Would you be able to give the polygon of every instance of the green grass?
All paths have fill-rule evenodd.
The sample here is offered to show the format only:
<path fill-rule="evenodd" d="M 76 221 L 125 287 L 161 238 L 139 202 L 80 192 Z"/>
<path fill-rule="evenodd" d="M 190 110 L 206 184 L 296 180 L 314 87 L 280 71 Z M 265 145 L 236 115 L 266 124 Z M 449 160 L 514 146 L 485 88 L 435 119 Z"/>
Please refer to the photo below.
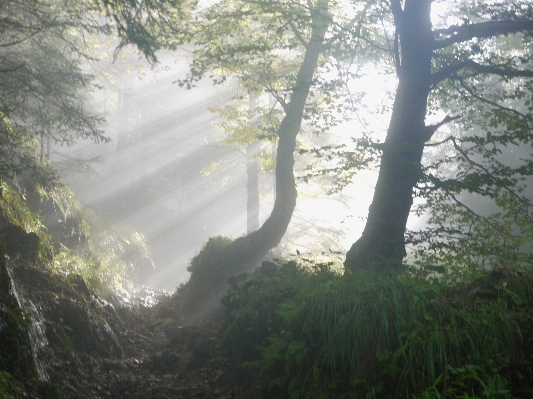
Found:
<path fill-rule="evenodd" d="M 529 271 L 498 273 L 479 272 L 476 278 L 452 286 L 440 280 L 416 276 L 407 270 L 400 273 L 376 273 L 361 271 L 349 276 L 340 276 L 321 264 L 310 269 L 289 263 L 279 268 L 260 269 L 248 278 L 234 283 L 224 301 L 231 313 L 232 323 L 228 330 L 228 344 L 242 353 L 246 365 L 261 368 L 272 375 L 271 383 L 283 386 L 291 398 L 367 398 L 516 398 L 525 387 L 516 379 L 527 372 L 532 356 L 531 320 L 532 288 L 533 277 Z"/>

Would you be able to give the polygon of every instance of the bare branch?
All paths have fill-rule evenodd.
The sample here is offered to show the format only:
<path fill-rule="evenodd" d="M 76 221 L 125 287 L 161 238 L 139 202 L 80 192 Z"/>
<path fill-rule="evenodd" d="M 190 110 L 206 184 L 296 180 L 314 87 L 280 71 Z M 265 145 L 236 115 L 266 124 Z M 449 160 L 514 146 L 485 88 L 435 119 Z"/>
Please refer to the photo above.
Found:
<path fill-rule="evenodd" d="M 9 68 L 4 69 L 0 69 L 0 73 L 6 73 L 13 72 L 27 65 L 26 64 L 25 62 L 22 63 Z"/>
<path fill-rule="evenodd" d="M 529 122 L 528 123 L 529 118 L 524 114 L 515 109 L 503 106 L 497 103 L 477 94 L 468 86 L 466 84 L 463 79 L 459 79 L 460 85 L 474 98 L 480 101 L 490 105 L 498 108 L 504 111 L 510 112 L 516 115 L 525 121 L 529 132 L 531 132 L 531 128 Z"/>
<path fill-rule="evenodd" d="M 442 81 L 449 78 L 461 70 L 465 68 L 472 67 L 475 63 L 470 60 L 466 60 L 468 61 L 461 62 L 451 65 L 445 67 L 436 72 L 431 75 L 431 82 L 432 86 L 435 86 Z"/>
<path fill-rule="evenodd" d="M 454 139 L 454 137 L 452 136 L 448 136 L 447 138 L 438 142 L 432 143 L 427 143 L 423 145 L 426 147 L 431 147 L 438 146 Z"/>
<path fill-rule="evenodd" d="M 448 115 L 442 120 L 442 121 L 436 124 L 432 125 L 426 126 L 424 130 L 422 140 L 423 138 L 423 142 L 425 142 L 429 141 L 438 128 L 445 124 L 457 119 L 458 119 L 462 116 L 461 115 L 457 115 L 452 117 Z"/>
<path fill-rule="evenodd" d="M 470 67 L 476 70 L 480 73 L 484 73 L 497 75 L 510 78 L 519 77 L 533 77 L 533 71 L 529 70 L 522 70 L 509 67 L 502 66 L 496 65 L 482 65 L 477 63 L 473 61 L 469 61 Z"/>
<path fill-rule="evenodd" d="M 478 73 L 492 74 L 510 78 L 519 77 L 533 77 L 533 71 L 529 70 L 522 70 L 500 65 L 482 65 L 471 60 L 467 60 L 456 64 L 448 66 L 432 74 L 432 85 L 435 85 L 444 80 L 450 78 L 462 69 L 469 68 L 473 69 Z"/>
<path fill-rule="evenodd" d="M 485 38 L 516 33 L 523 31 L 533 31 L 533 20 L 526 20 L 522 21 L 490 21 L 471 24 L 455 25 L 445 29 L 438 29 L 433 32 L 435 39 L 433 49 L 441 49 L 456 43 L 464 42 L 474 38 Z M 444 35 L 449 37 L 439 40 L 439 37 Z"/>
<path fill-rule="evenodd" d="M 513 235 L 504 230 L 504 231 L 501 230 L 499 226 L 491 221 L 486 217 L 481 215 L 476 212 L 471 208 L 464 203 L 459 200 L 456 195 L 450 192 L 447 192 L 450 196 L 456 203 L 462 207 L 469 213 L 473 216 L 480 219 L 484 221 L 494 228 L 496 230 L 500 231 L 505 235 L 512 238 L 514 236 Z"/>
<path fill-rule="evenodd" d="M 301 36 L 299 31 L 295 26 L 291 20 L 288 20 L 287 23 L 290 26 L 291 30 L 297 39 L 304 47 L 305 48 L 308 44 L 308 42 Z"/>
<path fill-rule="evenodd" d="M 485 167 L 479 163 L 471 159 L 465 151 L 461 147 L 457 142 L 456 138 L 452 138 L 451 140 L 455 149 L 461 154 L 468 163 L 474 167 L 479 169 L 489 176 L 493 176 L 493 173 Z M 504 185 L 502 188 L 518 201 L 524 205 L 529 209 L 533 205 L 525 197 L 521 197 L 514 191 L 508 187 Z M 531 220 L 530 216 L 528 211 L 528 218 Z"/>

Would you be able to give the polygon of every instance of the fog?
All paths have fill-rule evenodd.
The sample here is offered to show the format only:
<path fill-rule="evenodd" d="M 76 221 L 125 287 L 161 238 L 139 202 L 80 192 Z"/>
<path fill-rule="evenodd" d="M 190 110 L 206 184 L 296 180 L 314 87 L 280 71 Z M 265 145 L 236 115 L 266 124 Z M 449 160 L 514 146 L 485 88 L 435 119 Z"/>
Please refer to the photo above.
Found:
<path fill-rule="evenodd" d="M 82 203 L 103 213 L 110 222 L 135 229 L 143 234 L 147 241 L 153 262 L 137 262 L 138 275 L 134 283 L 172 290 L 189 279 L 188 262 L 202 247 L 209 237 L 220 235 L 236 238 L 246 233 L 247 223 L 246 158 L 242 148 L 220 144 L 226 135 L 214 125 L 220 117 L 208 109 L 227 104 L 237 93 L 237 86 L 232 83 L 216 86 L 206 79 L 189 91 L 178 86 L 176 80 L 185 78 L 188 71 L 187 59 L 179 53 L 160 55 L 160 63 L 155 69 L 138 60 L 136 69 L 118 75 L 112 83 L 106 81 L 103 89 L 94 93 L 94 108 L 107 116 L 107 122 L 103 127 L 110 143 L 81 142 L 71 147 L 54 147 L 54 157 L 63 181 L 69 185 Z M 272 257 L 288 259 L 297 256 L 340 264 L 347 249 L 361 234 L 373 191 L 376 171 L 363 171 L 353 183 L 340 193 L 327 196 L 323 187 L 316 181 L 298 182 L 298 203 L 284 241 L 272 253 Z M 260 225 L 270 215 L 274 197 L 274 171 L 263 170 L 259 177 L 260 196 L 259 221 Z M 324 143 L 338 144 L 351 142 L 351 137 L 361 133 L 361 126 L 352 122 L 340 126 L 320 139 Z M 296 175 L 302 174 L 307 162 L 296 155 Z M 272 145 L 263 143 L 262 152 L 273 153 Z M 370 108 L 379 106 L 377 97 L 369 99 Z M 77 158 L 94 161 L 85 163 L 71 163 Z M 385 133 L 384 124 L 379 129 Z"/>
<path fill-rule="evenodd" d="M 225 106 L 239 94 L 237 84 L 231 81 L 216 86 L 206 78 L 189 91 L 175 82 L 186 77 L 189 70 L 187 48 L 173 52 L 159 53 L 159 64 L 151 66 L 132 51 L 112 63 L 107 60 L 87 66 L 87 72 L 94 74 L 101 89 L 92 93 L 94 112 L 104 115 L 108 121 L 102 127 L 110 141 L 106 143 L 80 142 L 71 147 L 55 146 L 53 157 L 63 181 L 69 185 L 83 204 L 102 213 L 110 223 L 137 230 L 146 238 L 152 260 L 133 260 L 137 275 L 134 282 L 138 285 L 149 285 L 171 290 L 188 280 L 187 263 L 202 247 L 209 237 L 220 235 L 236 238 L 247 233 L 247 192 L 246 157 L 244 146 L 222 145 L 227 134 L 214 125 L 221 118 L 209 108 Z M 271 253 L 272 257 L 287 259 L 301 257 L 341 265 L 346 252 L 362 233 L 377 177 L 377 166 L 357 173 L 352 183 L 336 194 L 326 196 L 327 188 L 319 181 L 297 182 L 298 202 L 286 235 L 278 247 Z M 302 136 L 303 145 L 336 145 L 353 146 L 353 139 L 364 133 L 369 134 L 376 140 L 384 140 L 390 117 L 392 94 L 396 85 L 395 76 L 370 68 L 349 83 L 351 91 L 361 96 L 361 106 L 351 119 L 318 138 Z M 271 213 L 274 197 L 274 171 L 262 168 L 259 175 L 259 225 L 263 223 Z M 295 173 L 297 177 L 303 175 L 309 159 L 295 154 Z M 410 229 L 419 229 L 425 219 L 412 216 L 407 224 Z M 262 142 L 262 154 L 274 153 L 272 144 Z M 443 13 L 443 7 L 435 7 L 435 13 Z"/>

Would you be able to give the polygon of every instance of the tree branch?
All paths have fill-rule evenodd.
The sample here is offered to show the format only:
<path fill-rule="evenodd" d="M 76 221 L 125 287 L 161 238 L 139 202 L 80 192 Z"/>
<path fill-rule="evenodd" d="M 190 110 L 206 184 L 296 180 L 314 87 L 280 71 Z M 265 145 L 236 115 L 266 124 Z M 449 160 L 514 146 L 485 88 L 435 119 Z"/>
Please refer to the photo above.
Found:
<path fill-rule="evenodd" d="M 480 73 L 484 73 L 491 74 L 513 78 L 516 77 L 533 77 L 533 71 L 529 70 L 523 70 L 507 67 L 496 65 L 485 65 L 479 64 L 473 61 L 469 61 L 470 67 L 476 69 Z"/>
<path fill-rule="evenodd" d="M 397 29 L 400 33 L 401 35 L 401 32 L 404 28 L 404 18 L 403 11 L 401 5 L 401 0 L 390 0 L 390 7 L 393 15 L 394 23 Z"/>
<path fill-rule="evenodd" d="M 433 32 L 435 39 L 433 49 L 441 49 L 449 46 L 453 44 L 467 41 L 475 37 L 478 38 L 487 38 L 501 35 L 505 35 L 515 33 L 522 31 L 533 31 L 533 20 L 527 20 L 523 21 L 490 21 L 472 24 L 455 25 L 445 29 L 438 29 Z M 439 40 L 438 37 L 444 35 L 449 35 L 449 37 Z M 391 8 L 393 2 L 391 0 Z"/>
<path fill-rule="evenodd" d="M 432 85 L 435 85 L 444 80 L 452 77 L 452 75 L 466 68 L 472 68 L 478 73 L 483 73 L 497 75 L 511 78 L 518 77 L 533 77 L 533 70 L 523 70 L 495 65 L 482 65 L 471 60 L 467 60 L 456 64 L 448 66 L 432 74 Z"/>
<path fill-rule="evenodd" d="M 495 229 L 495 230 L 500 231 L 505 235 L 509 237 L 513 238 L 513 235 L 504 230 L 502 231 L 499 226 L 488 219 L 488 218 L 477 213 L 471 208 L 464 203 L 459 200 L 456 195 L 452 193 L 447 191 L 447 194 L 460 206 L 473 216 L 480 219 L 484 221 Z"/>
<path fill-rule="evenodd" d="M 452 136 L 448 136 L 447 138 L 438 142 L 431 143 L 427 143 L 423 145 L 426 147 L 431 147 L 438 146 L 454 139 L 454 137 Z"/>
<path fill-rule="evenodd" d="M 288 20 L 287 23 L 291 29 L 296 38 L 304 47 L 305 48 L 308 44 L 308 43 L 300 34 L 300 33 L 291 20 Z"/>
<path fill-rule="evenodd" d="M 26 62 L 24 62 L 18 65 L 12 66 L 14 67 L 9 67 L 4 69 L 0 69 L 0 73 L 6 73 L 13 72 L 17 70 L 26 66 Z"/>
<path fill-rule="evenodd" d="M 461 115 L 457 115 L 452 117 L 448 115 L 442 120 L 442 121 L 436 124 L 432 125 L 426 126 L 424 130 L 422 139 L 424 143 L 425 142 L 429 141 L 438 128 L 445 124 L 457 119 L 461 118 Z"/>
<path fill-rule="evenodd" d="M 457 142 L 456 138 L 452 138 L 451 140 L 456 151 L 460 153 L 469 164 L 475 168 L 479 169 L 489 176 L 493 176 L 493 173 L 483 165 L 471 159 L 465 151 L 461 147 Z M 516 192 L 511 189 L 506 185 L 501 185 L 501 188 L 506 191 L 519 202 L 526 206 L 528 210 L 532 207 L 532 203 L 524 197 L 520 197 Z M 529 221 L 533 221 L 529 215 L 529 211 L 527 211 Z"/>
<path fill-rule="evenodd" d="M 529 132 L 531 132 L 531 128 L 530 128 L 527 116 L 515 109 L 503 106 L 494 101 L 492 101 L 474 92 L 474 90 L 465 83 L 463 79 L 459 79 L 459 83 L 464 89 L 468 93 L 474 98 L 480 101 L 495 107 L 504 111 L 513 113 L 525 121 Z"/>

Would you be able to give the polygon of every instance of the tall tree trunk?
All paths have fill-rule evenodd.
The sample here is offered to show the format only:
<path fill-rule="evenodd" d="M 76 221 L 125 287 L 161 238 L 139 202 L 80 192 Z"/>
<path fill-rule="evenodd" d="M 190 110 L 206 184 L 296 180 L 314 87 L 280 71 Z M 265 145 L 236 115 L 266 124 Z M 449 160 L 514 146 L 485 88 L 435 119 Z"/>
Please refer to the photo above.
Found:
<path fill-rule="evenodd" d="M 251 266 L 250 262 L 254 262 L 262 258 L 273 248 L 279 244 L 287 229 L 296 205 L 297 192 L 293 168 L 294 164 L 294 152 L 297 135 L 300 129 L 306 102 L 317 66 L 319 57 L 326 32 L 330 23 L 327 11 L 327 0 L 322 0 L 315 11 L 316 15 L 312 15 L 312 33 L 306 48 L 304 59 L 299 70 L 290 101 L 285 108 L 285 116 L 281 123 L 277 133 L 279 138 L 276 156 L 276 194 L 275 203 L 271 214 L 260 229 L 234 242 L 235 246 L 242 246 L 238 241 L 246 242 L 247 249 L 242 248 L 243 254 L 247 251 L 245 263 Z"/>
<path fill-rule="evenodd" d="M 397 63 L 398 86 L 396 92 L 392 115 L 383 151 L 378 180 L 364 231 L 360 239 L 351 247 L 346 257 L 345 266 L 353 270 L 359 268 L 380 269 L 388 265 L 394 267 L 401 265 L 402 259 L 406 255 L 404 236 L 407 220 L 413 201 L 413 189 L 420 178 L 421 162 L 424 144 L 431 136 L 431 127 L 425 127 L 425 118 L 427 107 L 427 99 L 430 89 L 432 50 L 433 38 L 430 16 L 431 0 L 405 0 L 403 10 L 400 0 L 392 0 L 391 2 L 400 48 Z"/>
<path fill-rule="evenodd" d="M 247 233 L 249 234 L 255 231 L 259 228 L 259 161 L 256 157 L 261 145 L 260 140 L 246 146 L 246 154 L 247 194 Z"/>
<path fill-rule="evenodd" d="M 246 186 L 247 190 L 247 235 L 259 229 L 259 168 L 259 161 L 257 157 L 261 147 L 261 141 L 258 140 L 246 146 L 246 166 L 247 182 Z M 253 112 L 257 103 L 257 98 L 254 94 L 250 93 L 249 98 L 249 111 Z"/>
<path fill-rule="evenodd" d="M 326 32 L 330 22 L 327 10 L 327 0 L 321 0 L 312 17 L 312 32 L 293 90 L 290 102 L 285 107 L 285 116 L 280 125 L 277 133 L 279 138 L 276 156 L 276 195 L 274 207 L 270 216 L 259 229 L 234 241 L 222 250 L 216 249 L 218 241 L 214 239 L 206 244 L 205 253 L 197 256 L 206 259 L 196 266 L 189 268 L 191 275 L 189 282 L 178 291 L 178 297 L 182 296 L 180 307 L 182 320 L 188 323 L 197 323 L 202 321 L 195 317 L 203 317 L 213 308 L 220 304 L 220 299 L 227 289 L 227 278 L 253 269 L 269 250 L 277 246 L 286 232 L 296 205 L 297 193 L 293 169 L 294 163 L 293 155 L 296 143 L 296 138 L 300 129 L 306 102 L 317 66 Z M 211 252 L 212 256 L 204 256 Z"/>

